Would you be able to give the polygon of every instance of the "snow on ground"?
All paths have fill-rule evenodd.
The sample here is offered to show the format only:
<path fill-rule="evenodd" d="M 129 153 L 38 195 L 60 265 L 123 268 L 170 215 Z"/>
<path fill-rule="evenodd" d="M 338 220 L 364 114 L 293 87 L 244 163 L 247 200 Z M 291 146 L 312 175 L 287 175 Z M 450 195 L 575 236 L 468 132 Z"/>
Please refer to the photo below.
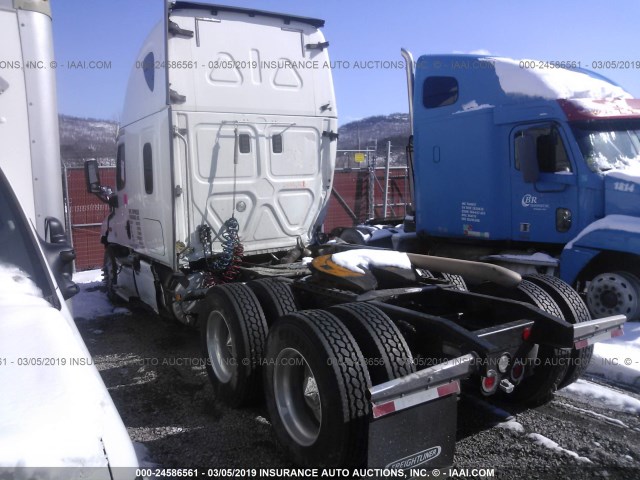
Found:
<path fill-rule="evenodd" d="M 581 462 L 588 463 L 592 463 L 592 461 L 586 457 L 582 457 L 575 452 L 564 448 L 560 446 L 552 440 L 540 434 L 536 433 L 531 433 L 526 436 L 529 438 L 536 444 L 544 447 L 556 452 L 560 453 L 565 454 L 572 457 Z"/>
<path fill-rule="evenodd" d="M 567 409 L 577 411 L 584 414 L 600 419 L 608 423 L 624 428 L 629 428 L 629 426 L 620 420 L 598 413 L 591 410 L 580 408 L 570 404 L 566 403 L 561 406 Z"/>
<path fill-rule="evenodd" d="M 102 288 L 102 272 L 100 269 L 74 273 L 73 279 L 80 287 L 80 292 L 72 298 L 72 309 L 74 318 L 93 319 L 115 314 L 126 315 L 131 313 L 127 308 L 121 307 L 114 307 L 107 298 Z"/>
<path fill-rule="evenodd" d="M 561 390 L 561 394 L 579 398 L 590 403 L 599 403 L 610 409 L 622 412 L 636 414 L 640 414 L 640 400 L 613 389 L 581 379 Z"/>
<path fill-rule="evenodd" d="M 510 430 L 517 433 L 522 433 L 526 432 L 524 426 L 520 423 L 514 420 L 510 420 L 508 421 L 502 422 L 498 424 L 497 425 L 498 428 L 507 429 L 505 430 Z"/>

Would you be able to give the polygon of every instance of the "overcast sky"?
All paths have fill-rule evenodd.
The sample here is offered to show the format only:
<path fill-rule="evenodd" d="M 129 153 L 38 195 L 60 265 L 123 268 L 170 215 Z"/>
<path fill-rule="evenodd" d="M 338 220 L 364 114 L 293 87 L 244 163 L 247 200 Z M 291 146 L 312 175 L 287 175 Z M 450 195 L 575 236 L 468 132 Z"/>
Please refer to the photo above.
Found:
<path fill-rule="evenodd" d="M 459 0 L 453 1 L 403 0 L 399 1 L 363 0 L 228 0 L 215 2 L 326 19 L 324 33 L 330 43 L 331 61 L 349 62 L 377 60 L 400 61 L 400 47 L 411 49 L 416 58 L 421 54 L 483 51 L 502 56 L 562 61 L 579 61 L 583 67 L 591 68 L 593 61 L 630 61 L 633 66 L 640 66 L 638 22 L 640 15 L 640 1 L 622 0 L 611 2 L 589 0 L 564 2 L 556 0 L 539 0 L 528 2 Z M 64 114 L 116 120 L 120 117 L 129 73 L 147 33 L 162 18 L 163 0 L 52 0 L 56 59 L 61 63 L 78 60 L 111 62 L 110 69 L 57 69 L 59 111 Z M 404 71 L 397 68 L 356 69 L 352 67 L 333 70 L 340 124 L 372 115 L 407 111 Z M 635 68 L 595 69 L 615 81 L 640 99 L 640 68 Z"/>

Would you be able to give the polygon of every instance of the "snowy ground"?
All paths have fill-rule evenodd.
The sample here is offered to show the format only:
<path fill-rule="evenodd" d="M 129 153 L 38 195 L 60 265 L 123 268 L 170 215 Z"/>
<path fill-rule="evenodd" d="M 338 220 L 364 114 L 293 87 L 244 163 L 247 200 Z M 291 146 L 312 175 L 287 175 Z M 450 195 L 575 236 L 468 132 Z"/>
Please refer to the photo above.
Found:
<path fill-rule="evenodd" d="M 102 288 L 102 270 L 90 270 L 73 274 L 73 281 L 80 285 L 81 289 L 80 293 L 72 298 L 72 308 L 74 318 L 91 319 L 99 318 L 116 314 L 131 314 L 127 308 L 115 307 L 108 300 Z"/>

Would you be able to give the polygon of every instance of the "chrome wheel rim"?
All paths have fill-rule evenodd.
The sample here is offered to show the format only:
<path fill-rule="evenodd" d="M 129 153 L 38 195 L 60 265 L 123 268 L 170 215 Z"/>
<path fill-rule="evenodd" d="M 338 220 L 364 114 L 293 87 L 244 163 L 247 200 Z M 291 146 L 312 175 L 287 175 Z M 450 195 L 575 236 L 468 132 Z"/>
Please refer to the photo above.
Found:
<path fill-rule="evenodd" d="M 315 376 L 303 355 L 298 351 L 292 348 L 285 348 L 280 352 L 275 361 L 273 381 L 275 403 L 281 420 L 286 430 L 294 441 L 303 446 L 308 446 L 314 443 L 318 438 L 322 421 L 322 406 L 320 394 Z"/>
<path fill-rule="evenodd" d="M 598 275 L 591 281 L 587 290 L 587 303 L 591 312 L 595 318 L 618 314 L 622 314 L 626 315 L 628 319 L 637 319 L 640 315 L 640 281 L 635 275 L 625 272 L 610 272 Z"/>
<path fill-rule="evenodd" d="M 226 383 L 231 380 L 235 367 L 235 350 L 232 337 L 227 323 L 223 315 L 218 311 L 212 311 L 209 315 L 207 325 L 206 337 L 209 360 L 214 373 L 221 383 Z"/>

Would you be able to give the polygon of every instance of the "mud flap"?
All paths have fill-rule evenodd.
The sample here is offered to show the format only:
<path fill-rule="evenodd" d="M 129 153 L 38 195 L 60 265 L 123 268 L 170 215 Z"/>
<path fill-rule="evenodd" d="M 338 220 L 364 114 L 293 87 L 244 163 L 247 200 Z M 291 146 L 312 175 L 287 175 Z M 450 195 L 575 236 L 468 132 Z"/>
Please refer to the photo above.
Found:
<path fill-rule="evenodd" d="M 392 408 L 389 403 L 373 406 L 373 415 L 369 427 L 368 468 L 403 470 L 408 478 L 420 475 L 412 470 L 426 469 L 430 472 L 435 469 L 452 467 L 455 447 L 457 419 L 457 404 L 459 389 L 459 382 L 453 382 L 440 391 L 443 395 L 407 408 L 399 404 L 403 399 L 398 400 Z M 386 413 L 395 407 L 397 411 Z M 376 413 L 381 415 L 376 418 Z M 434 389 L 436 394 L 438 389 Z"/>
<path fill-rule="evenodd" d="M 457 418 L 457 402 L 460 391 L 460 380 L 469 377 L 477 368 L 478 355 L 473 352 L 437 365 L 369 388 L 369 397 L 372 404 L 368 443 L 368 468 L 401 470 L 405 472 L 405 477 L 423 477 L 434 470 L 448 468 L 453 465 L 456 436 Z"/>

